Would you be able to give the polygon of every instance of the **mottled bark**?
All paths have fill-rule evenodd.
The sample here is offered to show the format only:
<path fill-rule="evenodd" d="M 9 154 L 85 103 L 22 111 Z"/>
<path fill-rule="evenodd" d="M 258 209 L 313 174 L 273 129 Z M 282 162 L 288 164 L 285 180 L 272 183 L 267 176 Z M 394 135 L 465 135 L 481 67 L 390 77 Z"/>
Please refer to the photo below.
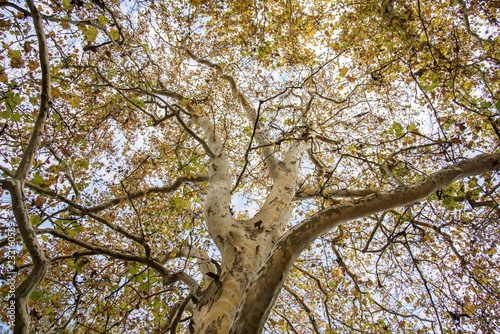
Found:
<path fill-rule="evenodd" d="M 183 49 L 191 59 L 218 72 L 221 78 L 228 82 L 232 93 L 255 128 L 254 134 L 258 143 L 262 145 L 262 156 L 267 166 L 268 176 L 272 181 L 273 186 L 259 212 L 247 221 L 236 221 L 229 211 L 232 178 L 229 174 L 229 164 L 216 128 L 207 117 L 198 115 L 191 118 L 204 130 L 205 138 L 202 144 L 211 159 L 208 191 L 205 210 L 207 228 L 221 253 L 221 269 L 219 275 L 212 277 L 211 284 L 197 294 L 190 328 L 193 333 L 230 333 L 237 334 L 262 332 L 265 323 L 293 263 L 304 249 L 321 235 L 347 221 L 414 202 L 448 185 L 458 179 L 492 170 L 498 170 L 500 166 L 500 156 L 496 154 L 482 155 L 453 165 L 429 176 L 417 184 L 406 186 L 402 185 L 389 192 L 376 192 L 370 189 L 345 190 L 335 194 L 321 193 L 332 198 L 353 198 L 345 203 L 333 205 L 303 221 L 290 230 L 285 230 L 291 216 L 291 205 L 293 200 L 308 197 L 311 191 L 304 192 L 297 190 L 300 160 L 307 151 L 307 140 L 294 140 L 281 160 L 276 158 L 273 146 L 268 144 L 265 134 L 259 128 L 259 115 L 239 89 L 235 78 L 225 73 L 221 67 L 213 62 L 200 58 L 187 49 Z M 201 141 L 196 135 L 196 140 Z"/>
<path fill-rule="evenodd" d="M 306 219 L 286 233 L 278 242 L 267 260 L 259 269 L 246 288 L 243 298 L 229 333 L 237 334 L 261 332 L 282 286 L 288 272 L 296 259 L 305 248 L 318 237 L 345 222 L 389 209 L 412 203 L 445 187 L 456 180 L 494 170 L 500 170 L 500 154 L 484 154 L 452 165 L 427 177 L 418 183 L 411 185 L 397 188 L 388 192 L 381 192 L 350 201 L 344 204 L 334 205 Z"/>

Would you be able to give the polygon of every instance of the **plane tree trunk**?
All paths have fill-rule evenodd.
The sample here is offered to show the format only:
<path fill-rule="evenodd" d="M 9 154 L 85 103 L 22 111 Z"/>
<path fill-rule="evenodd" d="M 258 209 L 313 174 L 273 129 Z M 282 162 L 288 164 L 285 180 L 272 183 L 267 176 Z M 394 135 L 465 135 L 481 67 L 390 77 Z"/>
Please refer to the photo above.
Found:
<path fill-rule="evenodd" d="M 298 173 L 297 164 L 301 145 L 295 145 L 288 153 L 288 159 L 277 164 L 279 170 L 276 174 L 274 186 L 266 202 L 258 213 L 250 220 L 241 222 L 234 220 L 228 213 L 220 214 L 207 206 L 207 221 L 214 226 L 218 234 L 213 236 L 217 241 L 222 255 L 220 276 L 214 278 L 208 288 L 201 293 L 194 310 L 191 326 L 191 331 L 195 333 L 222 333 L 241 334 L 261 333 L 271 310 L 292 265 L 303 250 L 321 235 L 343 223 L 375 213 L 413 203 L 445 187 L 456 180 L 494 170 L 500 170 L 500 154 L 486 154 L 454 164 L 435 173 L 414 184 L 397 188 L 386 192 L 375 193 L 341 204 L 331 206 L 304 220 L 284 234 L 282 227 L 290 217 L 290 203 L 293 199 L 296 179 Z M 220 189 L 212 185 L 211 194 L 220 194 L 220 190 L 226 189 L 221 184 Z M 207 203 L 221 204 L 215 198 Z M 214 172 L 211 179 L 218 178 Z"/>

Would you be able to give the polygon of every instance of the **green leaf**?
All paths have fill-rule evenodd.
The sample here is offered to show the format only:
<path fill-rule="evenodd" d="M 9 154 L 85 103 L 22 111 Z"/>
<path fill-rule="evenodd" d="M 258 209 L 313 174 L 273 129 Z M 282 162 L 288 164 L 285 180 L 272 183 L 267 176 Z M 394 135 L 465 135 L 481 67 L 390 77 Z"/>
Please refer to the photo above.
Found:
<path fill-rule="evenodd" d="M 13 114 L 11 110 L 4 110 L 4 111 L 0 113 L 0 117 L 4 119 L 8 119 L 10 120 Z"/>
<path fill-rule="evenodd" d="M 116 72 L 112 69 L 110 69 L 107 74 L 107 79 L 109 80 L 113 79 L 116 75 Z"/>
<path fill-rule="evenodd" d="M 482 101 L 480 104 L 481 108 L 482 108 L 486 109 L 491 107 L 492 103 L 488 101 Z"/>
<path fill-rule="evenodd" d="M 394 134 L 398 137 L 402 136 L 404 134 L 404 130 L 403 126 L 399 123 L 395 121 L 394 121 L 390 129 L 391 129 Z"/>
<path fill-rule="evenodd" d="M 85 159 L 79 159 L 75 161 L 74 165 L 79 169 L 84 169 L 84 170 L 88 169 L 89 165 L 89 161 Z"/>
<path fill-rule="evenodd" d="M 109 23 L 109 21 L 105 16 L 101 14 L 101 15 L 98 16 L 98 20 L 99 24 L 104 25 L 105 25 Z"/>
<path fill-rule="evenodd" d="M 115 29 L 111 29 L 111 31 L 109 33 L 111 37 L 114 41 L 118 40 L 120 36 L 119 31 Z"/>
<path fill-rule="evenodd" d="M 452 209 L 456 207 L 456 203 L 454 199 L 452 197 L 448 197 L 448 196 L 444 198 L 442 202 L 443 206 L 448 209 Z"/>
<path fill-rule="evenodd" d="M 9 49 L 7 53 L 9 58 L 10 58 L 10 65 L 14 68 L 20 68 L 24 65 L 24 61 L 22 57 L 21 52 L 20 50 L 15 50 Z"/>
<path fill-rule="evenodd" d="M 259 46 L 258 49 L 258 57 L 260 58 L 264 58 L 266 57 L 266 53 L 263 47 Z"/>
<path fill-rule="evenodd" d="M 129 270 L 130 274 L 135 275 L 138 271 L 138 266 L 136 262 L 135 264 L 130 266 Z"/>
<path fill-rule="evenodd" d="M 245 134 L 247 136 L 251 136 L 252 132 L 251 128 L 249 126 L 245 126 L 247 127 L 244 127 L 242 131 L 244 135 Z"/>
<path fill-rule="evenodd" d="M 45 180 L 40 174 L 36 173 L 35 173 L 31 182 L 32 183 L 38 186 L 42 186 L 46 181 Z"/>
<path fill-rule="evenodd" d="M 21 103 L 22 99 L 18 93 L 10 95 L 10 99 L 11 103 L 15 104 L 16 106 Z"/>
<path fill-rule="evenodd" d="M 133 106 L 143 107 L 144 103 L 144 100 L 140 99 L 141 98 L 131 97 L 130 100 L 132 102 Z"/>
<path fill-rule="evenodd" d="M 419 131 L 415 123 L 411 123 L 408 127 L 408 131 L 411 132 L 415 133 L 419 133 Z"/>
<path fill-rule="evenodd" d="M 39 226 L 42 222 L 42 218 L 38 215 L 30 215 L 30 221 L 33 226 Z"/>
<path fill-rule="evenodd" d="M 69 9 L 71 6 L 71 4 L 69 0 L 63 0 L 62 3 L 62 4 L 65 9 Z"/>
<path fill-rule="evenodd" d="M 44 293 L 43 290 L 36 290 L 31 293 L 30 298 L 32 301 L 36 302 L 40 300 Z"/>
<path fill-rule="evenodd" d="M 473 177 L 469 180 L 469 187 L 473 188 L 477 187 L 478 183 L 478 182 L 477 178 Z"/>
<path fill-rule="evenodd" d="M 9 91 L 3 94 L 2 100 L 4 101 L 5 106 L 7 110 L 14 111 L 17 107 L 22 101 L 22 99 L 19 94 L 20 93 L 14 93 L 11 91 Z M 10 118 L 13 114 L 9 114 L 8 117 L 2 116 L 2 117 L 6 118 Z"/>
<path fill-rule="evenodd" d="M 81 100 L 79 96 L 75 95 L 71 97 L 68 102 L 70 103 L 70 104 L 73 108 L 77 108 L 80 104 L 80 102 Z"/>
<path fill-rule="evenodd" d="M 17 112 L 15 114 L 14 112 L 10 118 L 12 121 L 16 122 L 20 122 L 21 120 L 21 114 Z"/>
<path fill-rule="evenodd" d="M 92 26 L 87 27 L 83 32 L 88 43 L 89 42 L 93 42 L 96 40 L 98 32 L 96 28 Z"/>

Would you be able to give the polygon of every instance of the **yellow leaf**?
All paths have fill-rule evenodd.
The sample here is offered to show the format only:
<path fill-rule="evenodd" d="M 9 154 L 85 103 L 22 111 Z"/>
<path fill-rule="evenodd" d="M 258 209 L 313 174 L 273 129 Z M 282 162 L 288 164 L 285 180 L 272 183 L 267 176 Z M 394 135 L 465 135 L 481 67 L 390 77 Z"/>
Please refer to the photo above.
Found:
<path fill-rule="evenodd" d="M 10 59 L 10 65 L 14 68 L 20 68 L 24 65 L 24 61 L 19 50 L 15 50 L 9 49 L 7 53 Z"/>
<path fill-rule="evenodd" d="M 38 67 L 39 66 L 37 61 L 30 60 L 29 62 L 28 60 L 28 68 L 32 71 L 36 70 Z"/>
<path fill-rule="evenodd" d="M 334 276 L 341 277 L 343 276 L 343 272 L 341 268 L 336 268 L 332 270 L 332 273 Z"/>
<path fill-rule="evenodd" d="M 196 7 L 200 5 L 204 4 L 208 2 L 208 0 L 191 0 L 191 5 Z"/>
<path fill-rule="evenodd" d="M 40 196 L 38 196 L 35 200 L 35 205 L 39 207 L 43 205 L 46 201 L 46 199 Z"/>
<path fill-rule="evenodd" d="M 71 97 L 68 102 L 70 102 L 70 103 L 73 108 L 77 108 L 79 106 L 80 102 L 80 97 L 75 95 Z"/>
<path fill-rule="evenodd" d="M 61 92 L 58 87 L 52 87 L 51 92 L 51 97 L 55 99 L 56 98 L 60 97 L 61 96 Z"/>
<path fill-rule="evenodd" d="M 496 254 L 496 247 L 492 247 L 485 252 L 486 254 L 491 256 L 495 254 Z"/>
<path fill-rule="evenodd" d="M 466 303 L 464 306 L 464 311 L 470 315 L 472 315 L 474 313 L 475 309 L 475 305 L 474 305 L 470 303 Z"/>
<path fill-rule="evenodd" d="M 33 49 L 31 45 L 31 43 L 27 42 L 25 42 L 23 46 L 25 52 L 29 52 Z"/>
<path fill-rule="evenodd" d="M 348 68 L 347 67 L 343 67 L 339 69 L 339 74 L 341 77 L 345 77 L 348 71 Z"/>
<path fill-rule="evenodd" d="M 110 31 L 110 35 L 113 40 L 115 41 L 119 39 L 120 35 L 118 30 L 116 29 L 111 29 Z"/>
<path fill-rule="evenodd" d="M 87 41 L 88 42 L 93 42 L 96 40 L 98 32 L 96 28 L 92 26 L 89 26 L 88 28 L 84 30 L 84 34 Z"/>

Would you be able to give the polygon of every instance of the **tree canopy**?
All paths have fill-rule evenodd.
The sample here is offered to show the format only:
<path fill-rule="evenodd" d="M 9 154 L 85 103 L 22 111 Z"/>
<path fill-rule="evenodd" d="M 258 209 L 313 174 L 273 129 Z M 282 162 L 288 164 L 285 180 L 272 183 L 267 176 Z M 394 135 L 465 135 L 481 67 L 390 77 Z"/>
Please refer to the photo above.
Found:
<path fill-rule="evenodd" d="M 218 1 L 196 0 L 50 0 L 0 1 L 0 148 L 2 320 L 9 325 L 8 306 L 15 303 L 15 333 L 90 333 L 365 333 L 441 332 L 488 333 L 500 331 L 500 210 L 499 206 L 500 132 L 500 2 L 481 0 L 344 1 L 290 0 Z M 15 275 L 15 294 L 8 281 Z"/>

